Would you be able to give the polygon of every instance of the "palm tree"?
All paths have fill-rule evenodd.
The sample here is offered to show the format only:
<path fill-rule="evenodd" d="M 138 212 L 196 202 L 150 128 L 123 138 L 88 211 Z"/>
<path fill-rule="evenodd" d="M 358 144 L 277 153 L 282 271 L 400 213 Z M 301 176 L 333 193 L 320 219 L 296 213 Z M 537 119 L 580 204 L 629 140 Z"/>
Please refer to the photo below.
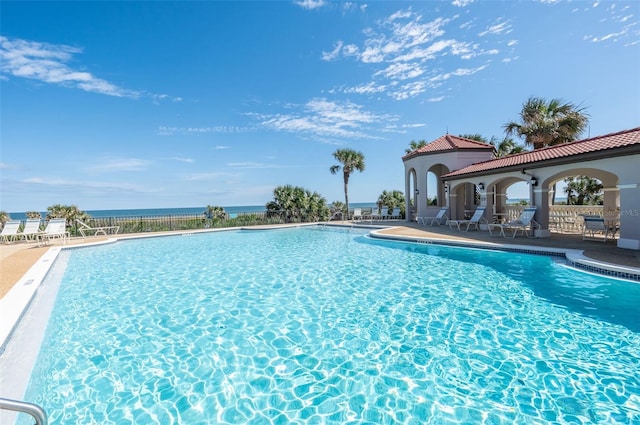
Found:
<path fill-rule="evenodd" d="M 477 133 L 473 134 L 463 134 L 459 135 L 459 137 L 477 141 L 483 143 L 487 144 L 490 143 L 485 137 Z M 494 139 L 492 136 L 492 140 Z"/>
<path fill-rule="evenodd" d="M 536 149 L 571 142 L 577 139 L 587 127 L 589 119 L 583 109 L 571 103 L 564 103 L 558 99 L 552 99 L 548 102 L 541 98 L 531 96 L 523 105 L 520 115 L 520 123 L 514 122 L 509 122 L 503 126 L 507 136 L 516 135 L 524 139 L 526 145 Z M 556 186 L 554 183 L 552 203 L 555 204 Z"/>
<path fill-rule="evenodd" d="M 214 206 L 208 205 L 205 212 L 204 213 L 207 218 L 212 220 L 225 219 L 227 218 L 227 214 L 223 207 L 218 206 Z"/>
<path fill-rule="evenodd" d="M 410 147 L 406 149 L 405 148 L 405 153 L 408 154 L 422 147 L 427 145 L 427 143 L 425 140 L 421 140 L 417 142 L 413 140 L 410 143 Z"/>
<path fill-rule="evenodd" d="M 364 155 L 360 152 L 349 149 L 338 149 L 333 154 L 334 157 L 341 165 L 334 165 L 330 167 L 330 173 L 335 174 L 342 168 L 343 174 L 345 201 L 345 205 L 348 217 L 349 210 L 348 189 L 348 184 L 351 173 L 357 170 L 361 172 L 365 170 L 365 162 Z"/>
<path fill-rule="evenodd" d="M 552 99 L 548 102 L 541 98 L 531 96 L 523 105 L 520 115 L 520 122 L 509 122 L 503 126 L 507 136 L 516 135 L 524 139 L 526 145 L 534 149 L 575 141 L 584 131 L 588 125 L 588 116 L 583 109 L 571 103 L 564 103 L 558 99 Z"/>
<path fill-rule="evenodd" d="M 0 211 L 0 222 L 3 226 L 7 221 L 10 221 L 11 219 L 9 213 L 8 213 L 5 211 Z"/>
<path fill-rule="evenodd" d="M 500 141 L 493 135 L 489 141 L 481 135 L 476 133 L 477 134 L 470 134 L 458 135 L 461 137 L 487 144 L 492 144 L 495 148 L 495 157 L 501 157 L 522 152 L 526 149 L 521 145 L 517 144 L 513 139 L 509 137 L 505 137 Z"/>
<path fill-rule="evenodd" d="M 316 221 L 328 217 L 329 212 L 325 198 L 315 192 L 310 191 L 300 187 L 296 187 L 289 185 L 277 186 L 273 191 L 274 199 L 266 204 L 267 212 L 271 215 L 278 215 L 284 218 L 285 222 L 290 222 L 302 220 L 311 221 Z"/>
<path fill-rule="evenodd" d="M 401 215 L 405 217 L 405 199 L 403 191 L 396 190 L 390 191 L 384 190 L 379 196 L 377 201 L 377 205 L 381 207 L 384 206 L 388 208 L 388 213 L 390 213 L 394 208 L 399 207 L 401 208 Z"/>
<path fill-rule="evenodd" d="M 525 148 L 521 145 L 516 143 L 512 138 L 508 137 L 503 138 L 499 143 L 496 138 L 492 137 L 489 143 L 495 146 L 496 149 L 495 154 L 496 157 L 501 157 L 505 156 L 524 152 Z"/>
<path fill-rule="evenodd" d="M 566 184 L 565 192 L 567 195 L 567 205 L 602 205 L 603 201 L 603 185 L 599 180 L 585 176 L 579 176 L 566 178 L 563 180 Z"/>
<path fill-rule="evenodd" d="M 89 218 L 89 215 L 85 212 L 81 210 L 75 205 L 67 205 L 55 204 L 55 205 L 47 207 L 47 214 L 46 219 L 49 220 L 53 218 L 65 218 L 67 222 L 67 226 L 71 226 L 75 221 L 77 219 L 81 220 L 85 220 Z"/>

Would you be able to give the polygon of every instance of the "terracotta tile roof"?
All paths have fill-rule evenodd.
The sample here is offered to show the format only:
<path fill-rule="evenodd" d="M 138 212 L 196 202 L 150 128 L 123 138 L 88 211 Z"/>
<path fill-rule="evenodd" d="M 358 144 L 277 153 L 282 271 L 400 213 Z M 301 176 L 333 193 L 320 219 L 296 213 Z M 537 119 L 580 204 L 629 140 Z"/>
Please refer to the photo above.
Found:
<path fill-rule="evenodd" d="M 531 165 L 543 161 L 566 158 L 577 155 L 581 155 L 614 149 L 624 148 L 629 146 L 636 145 L 640 148 L 640 127 L 632 129 L 555 146 L 543 148 L 533 151 L 502 157 L 479 163 L 474 164 L 447 174 L 442 177 L 452 177 L 467 174 L 525 165 Z"/>
<path fill-rule="evenodd" d="M 493 150 L 494 149 L 493 145 L 488 144 L 469 139 L 448 134 L 446 134 L 420 148 L 409 153 L 403 157 L 403 160 L 422 154 L 441 152 L 462 149 L 489 149 Z"/>

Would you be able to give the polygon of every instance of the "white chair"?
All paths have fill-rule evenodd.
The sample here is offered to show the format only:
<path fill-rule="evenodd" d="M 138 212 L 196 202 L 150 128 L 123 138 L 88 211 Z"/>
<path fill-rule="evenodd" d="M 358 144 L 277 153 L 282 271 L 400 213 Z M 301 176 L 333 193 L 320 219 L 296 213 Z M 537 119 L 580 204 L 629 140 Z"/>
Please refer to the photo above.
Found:
<path fill-rule="evenodd" d="M 473 226 L 478 231 L 480 222 L 488 223 L 488 221 L 483 217 L 486 209 L 485 207 L 477 207 L 472 217 L 468 220 L 448 220 L 447 223 L 451 229 L 454 229 L 454 225 L 459 231 L 463 230 L 463 226 L 466 225 L 463 231 L 467 231 Z"/>
<path fill-rule="evenodd" d="M 26 240 L 37 239 L 38 235 L 40 232 L 40 223 L 41 223 L 40 219 L 27 219 L 24 226 L 23 230 L 18 235 Z"/>
<path fill-rule="evenodd" d="M 507 237 L 506 230 L 510 230 L 514 233 L 509 237 L 515 238 L 519 231 L 524 235 L 525 233 L 529 238 L 533 234 L 532 230 L 541 228 L 539 224 L 533 220 L 537 207 L 533 206 L 534 207 L 526 207 L 517 219 L 504 223 L 492 223 L 488 224 L 488 229 L 491 236 L 498 235 L 505 237 Z"/>
<path fill-rule="evenodd" d="M 606 242 L 609 238 L 613 239 L 614 235 L 614 231 L 608 226 L 603 217 L 595 215 L 584 215 L 584 223 L 582 237 L 583 240 L 595 239 L 600 240 L 600 237 L 602 237 L 602 242 Z"/>
<path fill-rule="evenodd" d="M 107 226 L 91 227 L 82 221 L 76 218 L 76 222 L 81 226 L 77 229 L 83 237 L 87 237 L 87 233 L 93 233 L 93 236 L 97 236 L 100 234 L 106 236 L 109 234 L 117 234 L 119 230 L 119 226 Z"/>
<path fill-rule="evenodd" d="M 400 219 L 401 217 L 401 209 L 398 207 L 394 208 L 393 208 L 392 212 L 387 216 L 387 219 L 391 220 L 394 219 Z"/>
<path fill-rule="evenodd" d="M 351 219 L 354 221 L 362 220 L 363 217 L 361 208 L 354 208 L 353 211 Z"/>
<path fill-rule="evenodd" d="M 376 206 L 371 208 L 373 209 L 372 210 L 370 214 L 366 215 L 366 219 L 367 219 L 373 222 L 375 220 L 381 220 L 382 218 L 382 214 L 381 216 L 380 209 Z"/>
<path fill-rule="evenodd" d="M 446 213 L 448 209 L 447 207 L 442 207 L 440 211 L 433 217 L 418 217 L 417 221 L 422 224 L 426 226 L 427 224 L 433 226 L 434 223 L 437 223 L 439 225 L 446 223 L 448 219 Z"/>
<path fill-rule="evenodd" d="M 63 218 L 60 219 L 50 219 L 44 231 L 39 233 L 38 238 L 41 243 L 51 242 L 54 239 L 60 239 L 63 244 L 66 243 L 66 239 L 70 236 L 66 230 L 66 220 Z"/>
<path fill-rule="evenodd" d="M 3 242 L 9 242 L 14 240 L 19 237 L 18 231 L 22 221 L 16 220 L 12 220 L 6 222 L 0 233 L 0 237 Z"/>

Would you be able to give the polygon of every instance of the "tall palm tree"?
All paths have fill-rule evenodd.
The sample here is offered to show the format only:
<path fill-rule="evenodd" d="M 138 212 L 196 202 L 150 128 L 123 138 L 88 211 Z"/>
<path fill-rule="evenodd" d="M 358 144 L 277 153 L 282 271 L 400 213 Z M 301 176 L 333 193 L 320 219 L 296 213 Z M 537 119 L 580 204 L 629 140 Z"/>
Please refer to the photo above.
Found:
<path fill-rule="evenodd" d="M 348 186 L 349 178 L 352 172 L 356 171 L 356 170 L 361 172 L 365 170 L 365 160 L 364 156 L 361 152 L 349 149 L 338 149 L 333 154 L 334 157 L 341 165 L 334 165 L 330 167 L 330 173 L 335 174 L 342 168 L 343 174 L 345 201 L 345 205 L 348 217 L 349 211 Z"/>
<path fill-rule="evenodd" d="M 589 118 L 583 109 L 569 102 L 565 103 L 558 99 L 552 99 L 548 101 L 538 97 L 530 97 L 523 105 L 520 115 L 520 122 L 508 122 L 503 126 L 507 136 L 516 135 L 524 139 L 526 145 L 536 149 L 574 141 L 587 129 Z"/>
<path fill-rule="evenodd" d="M 503 126 L 507 136 L 516 135 L 524 139 L 526 145 L 538 149 L 574 141 L 587 129 L 589 118 L 583 109 L 571 103 L 564 103 L 558 99 L 552 99 L 548 101 L 538 97 L 530 97 L 523 105 L 520 115 L 520 122 L 509 122 Z M 556 186 L 554 182 L 552 204 L 555 203 Z"/>

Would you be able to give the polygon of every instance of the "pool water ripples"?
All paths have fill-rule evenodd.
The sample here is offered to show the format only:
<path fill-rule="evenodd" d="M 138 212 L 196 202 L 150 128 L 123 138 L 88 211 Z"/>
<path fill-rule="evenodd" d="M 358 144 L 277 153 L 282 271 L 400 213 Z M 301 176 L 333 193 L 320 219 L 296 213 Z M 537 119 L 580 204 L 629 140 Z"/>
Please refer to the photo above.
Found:
<path fill-rule="evenodd" d="M 106 246 L 63 252 L 68 264 L 27 396 L 45 407 L 53 424 L 89 423 L 202 424 L 393 424 L 636 423 L 640 422 L 640 334 L 623 305 L 640 303 L 639 285 L 562 268 L 546 257 L 370 240 L 351 230 L 290 229 L 270 231 L 246 231 L 128 241 Z"/>

